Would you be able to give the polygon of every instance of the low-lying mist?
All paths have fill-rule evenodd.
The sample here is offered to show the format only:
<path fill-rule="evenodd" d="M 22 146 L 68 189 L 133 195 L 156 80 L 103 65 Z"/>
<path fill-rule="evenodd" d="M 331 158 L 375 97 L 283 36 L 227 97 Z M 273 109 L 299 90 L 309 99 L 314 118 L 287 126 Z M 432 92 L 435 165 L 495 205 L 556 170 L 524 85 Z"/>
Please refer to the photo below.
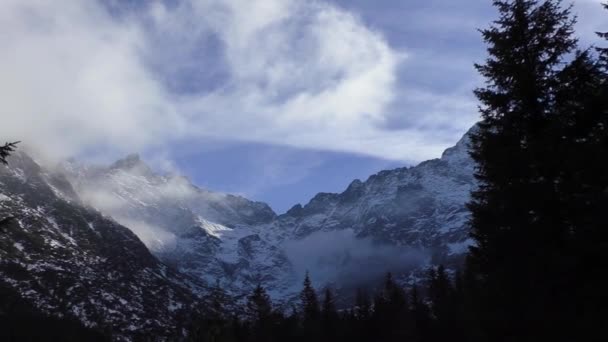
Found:
<path fill-rule="evenodd" d="M 286 243 L 285 250 L 296 271 L 302 275 L 308 270 L 313 281 L 318 284 L 326 284 L 330 283 L 345 287 L 365 285 L 375 281 L 387 272 L 401 273 L 428 263 L 430 256 L 428 252 L 421 249 L 383 244 L 374 241 L 370 238 L 359 238 L 352 229 L 336 231 L 318 232 L 303 239 Z"/>

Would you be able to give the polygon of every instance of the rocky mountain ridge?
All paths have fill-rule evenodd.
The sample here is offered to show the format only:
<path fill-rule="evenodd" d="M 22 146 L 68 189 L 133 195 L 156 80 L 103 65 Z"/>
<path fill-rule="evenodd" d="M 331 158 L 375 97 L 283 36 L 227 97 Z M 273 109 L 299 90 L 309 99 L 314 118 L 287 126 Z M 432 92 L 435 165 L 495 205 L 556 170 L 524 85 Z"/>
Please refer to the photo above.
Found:
<path fill-rule="evenodd" d="M 139 335 L 153 334 L 162 338 L 172 338 L 180 335 L 179 325 L 185 314 L 191 311 L 196 298 L 195 294 L 203 290 L 196 280 L 180 275 L 158 261 L 130 230 L 84 204 L 64 176 L 45 169 L 24 153 L 17 153 L 9 159 L 9 167 L 0 167 L 0 280 L 2 287 L 9 288 L 42 312 L 61 317 L 74 317 L 89 327 L 111 332 L 116 340 L 128 340 Z"/>
<path fill-rule="evenodd" d="M 120 338 L 129 339 L 137 333 L 169 337 L 180 333 L 180 323 L 216 280 L 239 302 L 258 283 L 265 284 L 276 303 L 285 303 L 297 295 L 305 271 L 309 270 L 318 288 L 330 284 L 336 288 L 360 285 L 389 270 L 403 276 L 432 264 L 460 259 L 470 243 L 466 225 L 469 215 L 465 205 L 475 184 L 474 165 L 467 152 L 468 134 L 453 147 L 445 151 L 441 157 L 415 166 L 380 172 L 363 181 L 355 180 L 340 194 L 320 193 L 304 205 L 297 205 L 279 216 L 267 204 L 199 188 L 182 176 L 157 174 L 136 155 L 131 155 L 108 166 L 94 166 L 72 161 L 53 167 L 42 166 L 23 153 L 14 154 L 8 167 L 0 167 L 0 272 L 3 286 L 11 288 L 45 313 L 74 316 L 88 327 L 112 327 Z"/>
<path fill-rule="evenodd" d="M 453 147 L 445 151 L 441 158 L 424 162 L 416 166 L 378 172 L 365 181 L 355 180 L 340 194 L 320 193 L 304 206 L 296 205 L 284 214 L 276 215 L 268 205 L 236 196 L 218 193 L 199 188 L 182 176 L 156 174 L 136 155 L 129 156 L 108 167 L 95 167 L 74 163 L 64 164 L 65 174 L 84 201 L 133 230 L 155 255 L 181 272 L 209 282 L 219 280 L 234 294 L 244 294 L 260 282 L 268 287 L 275 298 L 287 298 L 296 292 L 305 269 L 348 277 L 341 268 L 350 268 L 352 263 L 378 258 L 374 264 L 400 268 L 389 257 L 409 265 L 408 256 L 417 255 L 412 263 L 421 264 L 449 259 L 465 252 L 469 243 L 466 225 L 468 214 L 465 205 L 474 186 L 473 163 L 468 154 L 468 134 Z M 302 253 L 308 243 L 338 237 L 341 242 L 319 255 Z M 389 254 L 372 252 L 362 254 L 352 249 L 361 248 L 362 240 L 366 249 L 391 250 Z M 319 283 L 336 282 L 336 278 L 323 276 L 316 279 Z"/>

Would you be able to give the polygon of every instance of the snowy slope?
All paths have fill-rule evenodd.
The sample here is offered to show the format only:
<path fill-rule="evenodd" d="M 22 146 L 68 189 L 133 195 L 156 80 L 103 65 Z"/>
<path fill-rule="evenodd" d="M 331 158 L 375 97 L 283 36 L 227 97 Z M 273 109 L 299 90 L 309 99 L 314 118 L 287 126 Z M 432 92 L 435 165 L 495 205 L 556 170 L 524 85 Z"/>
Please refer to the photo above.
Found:
<path fill-rule="evenodd" d="M 468 218 L 468 213 L 465 207 L 475 183 L 473 176 L 474 164 L 467 153 L 468 135 L 460 140 L 457 145 L 445 151 L 440 159 L 426 161 L 414 167 L 383 171 L 370 177 L 364 182 L 355 179 L 342 194 L 320 193 L 304 206 L 296 205 L 273 223 L 289 230 L 295 238 L 301 238 L 314 232 L 345 229 L 349 228 L 354 229 L 358 237 L 370 237 L 377 241 L 400 245 L 427 247 L 440 247 L 450 243 L 461 243 L 466 236 L 465 225 Z"/>
<path fill-rule="evenodd" d="M 180 333 L 178 316 L 189 309 L 195 298 L 193 294 L 203 288 L 191 280 L 173 272 L 155 258 L 131 231 L 92 209 L 83 206 L 70 184 L 63 176 L 44 169 L 24 153 L 18 153 L 9 159 L 9 167 L 0 166 L 0 268 L 0 282 L 16 291 L 36 307 L 44 312 L 60 316 L 74 316 L 88 326 L 113 331 L 115 338 L 130 338 L 139 333 L 150 333 L 160 337 L 176 336 Z"/>
<path fill-rule="evenodd" d="M 291 271 L 285 254 L 274 242 L 260 238 L 260 229 L 276 219 L 276 215 L 268 205 L 232 195 L 212 192 L 197 187 L 184 177 L 156 174 L 136 155 L 131 155 L 107 167 L 93 167 L 72 162 L 63 165 L 64 171 L 80 196 L 86 203 L 98 209 L 132 230 L 157 257 L 180 271 L 210 283 L 221 280 L 223 285 L 236 294 L 244 293 L 261 281 L 267 283 L 280 291 L 285 278 Z"/>

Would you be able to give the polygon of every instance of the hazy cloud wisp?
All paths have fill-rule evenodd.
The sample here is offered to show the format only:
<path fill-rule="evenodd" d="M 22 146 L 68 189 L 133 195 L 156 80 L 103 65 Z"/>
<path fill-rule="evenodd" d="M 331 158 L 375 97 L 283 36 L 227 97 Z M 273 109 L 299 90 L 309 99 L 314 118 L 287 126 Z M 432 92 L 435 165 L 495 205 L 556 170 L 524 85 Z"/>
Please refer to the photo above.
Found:
<path fill-rule="evenodd" d="M 307 270 L 316 283 L 339 283 L 344 286 L 354 286 L 368 283 L 383 275 L 387 272 L 393 272 L 397 273 L 409 270 L 427 263 L 429 259 L 429 255 L 426 251 L 409 247 L 385 245 L 374 242 L 371 238 L 359 238 L 352 229 L 314 233 L 301 240 L 288 241 L 284 246 L 287 255 L 294 268 L 296 274 L 304 274 Z M 344 279 L 348 279 L 348 284 L 342 283 Z"/>

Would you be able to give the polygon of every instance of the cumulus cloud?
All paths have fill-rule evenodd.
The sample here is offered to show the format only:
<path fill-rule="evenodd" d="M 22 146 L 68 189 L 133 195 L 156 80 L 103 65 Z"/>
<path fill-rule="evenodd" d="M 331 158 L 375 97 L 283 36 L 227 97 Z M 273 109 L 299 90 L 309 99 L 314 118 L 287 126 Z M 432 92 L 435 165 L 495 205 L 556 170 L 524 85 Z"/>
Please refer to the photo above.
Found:
<path fill-rule="evenodd" d="M 319 283 L 338 283 L 345 286 L 354 286 L 364 284 L 374 280 L 388 272 L 401 272 L 413 269 L 428 262 L 429 256 L 427 252 L 422 250 L 408 247 L 387 245 L 378 243 L 369 238 L 358 238 L 352 228 L 338 231 L 317 232 L 303 239 L 288 242 L 284 245 L 287 255 L 297 274 L 303 274 L 308 270 L 312 278 Z M 344 283 L 346 279 L 348 283 Z"/>
<path fill-rule="evenodd" d="M 369 28 L 354 14 L 322 1 L 278 0 L 186 0 L 170 4 L 155 1 L 119 16 L 95 1 L 66 0 L 61 2 L 6 0 L 0 7 L 0 41 L 5 52 L 0 57 L 0 99 L 2 103 L 2 124 L 0 135 L 5 139 L 19 139 L 44 152 L 61 152 L 59 156 L 158 149 L 175 141 L 209 137 L 359 153 L 390 159 L 422 159 L 440 151 L 443 146 L 425 140 L 425 136 L 415 130 L 385 130 L 386 109 L 395 98 L 396 70 L 406 55 L 390 46 L 380 33 Z M 424 149 L 415 149 L 423 142 Z"/>

